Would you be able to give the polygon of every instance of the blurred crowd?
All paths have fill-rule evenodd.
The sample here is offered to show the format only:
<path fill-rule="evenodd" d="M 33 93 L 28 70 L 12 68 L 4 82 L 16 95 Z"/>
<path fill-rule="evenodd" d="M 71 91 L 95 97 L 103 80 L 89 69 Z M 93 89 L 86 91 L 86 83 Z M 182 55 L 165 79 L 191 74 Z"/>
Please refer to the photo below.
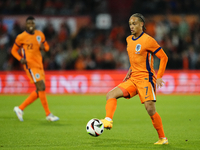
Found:
<path fill-rule="evenodd" d="M 161 20 L 157 22 L 150 20 L 147 25 L 147 33 L 156 39 L 168 56 L 169 60 L 168 61 L 167 69 L 200 69 L 200 50 L 199 52 L 200 46 L 200 21 L 199 16 L 196 17 L 198 18 L 189 24 L 186 20 L 186 16 L 182 15 L 180 17 L 180 21 L 173 21 L 165 17 Z M 158 68 L 159 67 L 157 63 L 160 61 L 156 58 L 155 61 L 155 66 L 156 64 Z"/>
<path fill-rule="evenodd" d="M 170 14 L 184 13 L 188 14 L 195 13 L 199 13 L 200 4 L 200 0 L 141 0 L 127 0 L 123 1 L 119 0 L 0 0 L 0 14 L 5 14 L 9 15 L 18 14 L 23 14 L 46 15 L 92 15 L 96 13 L 107 12 L 111 13 L 115 13 L 120 12 L 120 8 L 123 9 L 124 6 L 126 6 L 126 10 L 131 9 L 131 13 L 134 12 L 139 12 L 143 14 L 161 14 L 172 13 Z M 119 9 L 115 9 L 117 6 Z"/>
<path fill-rule="evenodd" d="M 25 14 L 44 15 L 85 15 L 92 14 L 95 12 L 101 12 L 101 8 L 105 6 L 106 0 L 100 1 L 102 0 L 0 0 L 0 14 L 4 14 L 9 15 L 18 14 L 22 15 Z"/>
<path fill-rule="evenodd" d="M 44 66 L 45 70 L 80 70 L 103 69 L 129 69 L 129 63 L 126 48 L 126 38 L 130 33 L 128 22 L 128 18 L 131 14 L 123 17 L 126 18 L 126 22 L 117 21 L 113 22 L 112 27 L 106 30 L 97 29 L 93 21 L 87 26 L 83 26 L 74 37 L 72 35 L 67 24 L 63 22 L 60 27 L 59 31 L 55 30 L 52 24 L 47 24 L 42 30 L 46 37 L 46 39 L 50 46 L 50 51 L 46 53 L 42 53 L 43 55 Z M 163 14 L 167 13 L 181 13 L 185 11 L 187 13 L 197 13 L 200 6 L 199 0 L 185 0 L 181 1 L 175 0 L 145 0 L 140 2 L 144 4 L 139 7 L 139 0 L 134 0 L 131 6 L 130 13 L 134 10 L 143 13 L 146 18 L 146 32 L 150 35 L 155 38 L 167 54 L 169 58 L 167 69 L 200 69 L 200 20 L 198 19 L 189 24 L 186 20 L 185 16 L 181 14 L 181 21 L 172 21 L 167 16 L 158 21 L 152 20 L 152 15 L 159 13 Z M 2 14 L 11 15 L 15 14 L 52 15 L 71 15 L 75 16 L 84 15 L 89 15 L 93 19 L 94 15 L 99 13 L 106 12 L 112 14 L 109 10 L 110 4 L 105 0 L 99 1 L 101 0 L 70 0 L 66 1 L 62 0 L 15 0 L 17 1 L 10 0 L 4 1 L 0 0 L 0 10 Z M 14 59 L 10 53 L 12 46 L 17 35 L 25 30 L 17 21 L 14 25 L 12 32 L 8 34 L 7 27 L 0 21 L 0 70 L 20 70 L 23 68 L 16 59 Z M 159 65 L 159 59 L 155 58 L 155 68 L 158 69 Z M 165 7 L 161 7 L 163 3 Z M 189 8 L 185 6 L 191 6 Z"/>

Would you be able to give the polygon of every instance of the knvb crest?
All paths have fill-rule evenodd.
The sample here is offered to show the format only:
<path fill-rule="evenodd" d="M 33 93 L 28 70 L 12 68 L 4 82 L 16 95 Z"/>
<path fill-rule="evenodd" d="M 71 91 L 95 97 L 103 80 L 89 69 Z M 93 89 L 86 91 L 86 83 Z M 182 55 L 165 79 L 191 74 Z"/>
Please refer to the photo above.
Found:
<path fill-rule="evenodd" d="M 35 76 L 38 80 L 40 78 L 40 74 L 38 73 L 36 73 Z"/>
<path fill-rule="evenodd" d="M 41 38 L 42 37 L 38 36 L 36 38 L 39 44 L 41 43 Z"/>
<path fill-rule="evenodd" d="M 141 45 L 139 44 L 137 44 L 135 50 L 137 51 L 134 53 L 139 54 L 141 53 L 139 52 L 141 49 Z"/>

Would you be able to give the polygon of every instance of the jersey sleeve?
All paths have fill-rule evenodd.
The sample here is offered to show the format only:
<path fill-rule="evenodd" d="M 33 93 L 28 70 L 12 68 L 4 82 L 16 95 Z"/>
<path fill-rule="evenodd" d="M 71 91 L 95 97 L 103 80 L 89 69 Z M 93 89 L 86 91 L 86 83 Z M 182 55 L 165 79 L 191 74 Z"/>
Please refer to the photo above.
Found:
<path fill-rule="evenodd" d="M 45 50 L 45 51 L 49 51 L 49 47 L 50 49 L 49 45 L 46 40 L 45 35 L 41 32 L 42 41 L 40 41 L 44 44 Z"/>
<path fill-rule="evenodd" d="M 18 51 L 20 48 L 22 44 L 20 36 L 16 36 L 18 37 L 15 39 L 15 42 L 11 50 L 11 54 L 19 61 L 21 60 L 22 56 L 19 55 Z"/>
<path fill-rule="evenodd" d="M 131 36 L 129 36 L 126 38 L 127 48 L 129 45 L 128 44 Z"/>
<path fill-rule="evenodd" d="M 155 53 L 161 49 L 160 45 L 159 45 L 155 39 L 151 37 L 150 36 L 147 40 L 147 45 L 148 43 L 147 47 L 148 45 L 147 49 L 155 54 Z"/>
<path fill-rule="evenodd" d="M 127 45 L 128 43 L 128 38 L 130 37 L 127 37 L 126 39 Z"/>
<path fill-rule="evenodd" d="M 153 54 L 157 56 L 160 60 L 159 69 L 157 74 L 157 78 L 162 78 L 163 75 L 165 71 L 168 60 L 168 58 L 166 54 L 154 38 L 150 37 L 148 39 L 148 50 L 152 52 L 153 52 Z"/>
<path fill-rule="evenodd" d="M 15 44 L 20 48 L 22 45 L 22 40 L 20 35 L 18 35 L 15 40 L 15 43 L 13 44 Z"/>
<path fill-rule="evenodd" d="M 46 40 L 43 44 L 44 44 L 45 50 L 45 51 L 49 51 L 49 47 L 50 48 Z"/>
<path fill-rule="evenodd" d="M 160 59 L 159 69 L 157 74 L 157 78 L 162 78 L 163 75 L 165 71 L 168 60 L 168 58 L 166 54 L 163 50 L 164 49 L 160 49 L 155 55 Z"/>
<path fill-rule="evenodd" d="M 41 42 L 44 43 L 46 39 L 44 34 L 42 34 L 44 33 L 40 31 L 41 38 Z"/>

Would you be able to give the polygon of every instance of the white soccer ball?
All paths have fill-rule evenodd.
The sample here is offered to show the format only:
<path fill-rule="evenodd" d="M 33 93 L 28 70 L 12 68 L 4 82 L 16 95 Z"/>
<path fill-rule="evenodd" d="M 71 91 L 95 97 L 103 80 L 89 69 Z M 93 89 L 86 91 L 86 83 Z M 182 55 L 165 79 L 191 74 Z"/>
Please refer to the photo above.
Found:
<path fill-rule="evenodd" d="M 104 130 L 104 127 L 102 122 L 98 119 L 92 119 L 87 123 L 86 127 L 86 130 L 89 135 L 96 137 L 102 134 Z"/>

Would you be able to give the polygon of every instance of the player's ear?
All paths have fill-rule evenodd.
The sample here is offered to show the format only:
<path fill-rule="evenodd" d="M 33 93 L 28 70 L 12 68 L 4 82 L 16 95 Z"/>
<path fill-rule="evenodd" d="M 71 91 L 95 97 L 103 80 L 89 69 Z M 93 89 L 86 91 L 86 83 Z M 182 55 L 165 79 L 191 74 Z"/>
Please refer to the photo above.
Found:
<path fill-rule="evenodd" d="M 143 29 L 144 23 L 144 22 L 140 22 L 140 25 Z"/>

